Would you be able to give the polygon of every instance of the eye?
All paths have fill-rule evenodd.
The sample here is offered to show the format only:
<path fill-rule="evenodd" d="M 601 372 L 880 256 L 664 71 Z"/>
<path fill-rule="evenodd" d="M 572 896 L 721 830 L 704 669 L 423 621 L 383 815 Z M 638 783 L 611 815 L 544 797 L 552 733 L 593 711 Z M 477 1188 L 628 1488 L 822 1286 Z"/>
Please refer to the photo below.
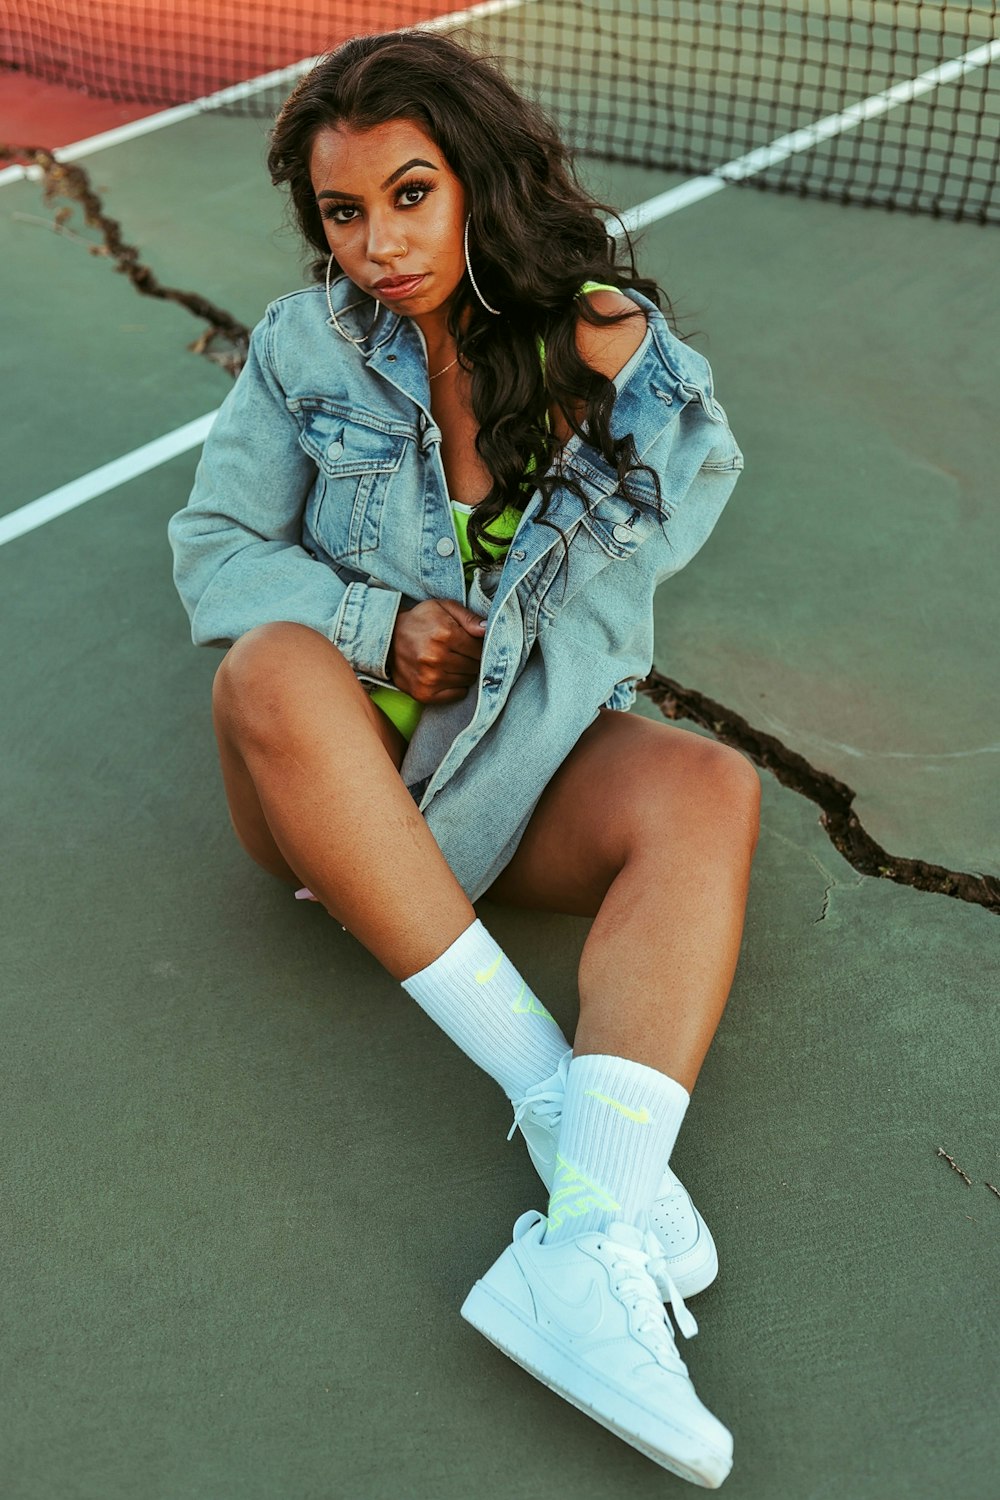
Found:
<path fill-rule="evenodd" d="M 398 189 L 397 202 L 403 207 L 417 207 L 428 194 L 434 190 L 435 186 L 433 182 L 422 180 L 412 180 L 405 183 Z"/>
<path fill-rule="evenodd" d="M 347 224 L 353 222 L 353 217 L 358 211 L 355 205 L 344 203 L 329 202 L 323 205 L 321 212 L 324 220 L 338 224 Z"/>

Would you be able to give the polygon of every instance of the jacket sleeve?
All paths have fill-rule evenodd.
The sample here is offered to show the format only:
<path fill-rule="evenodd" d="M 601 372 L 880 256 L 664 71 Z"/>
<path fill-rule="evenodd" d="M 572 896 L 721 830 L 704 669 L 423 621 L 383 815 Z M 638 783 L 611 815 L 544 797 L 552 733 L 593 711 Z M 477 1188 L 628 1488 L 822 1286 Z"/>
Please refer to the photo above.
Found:
<path fill-rule="evenodd" d="M 402 595 L 395 590 L 342 580 L 331 566 L 311 556 L 302 545 L 302 523 L 306 501 L 317 475 L 316 466 L 298 443 L 298 422 L 289 410 L 271 359 L 272 319 L 270 312 L 253 332 L 246 365 L 223 404 L 206 441 L 188 505 L 170 520 L 168 532 L 174 555 L 174 581 L 189 616 L 195 645 L 227 646 L 258 624 L 286 620 L 310 626 L 333 642 L 356 670 L 387 679 L 386 660 Z"/>

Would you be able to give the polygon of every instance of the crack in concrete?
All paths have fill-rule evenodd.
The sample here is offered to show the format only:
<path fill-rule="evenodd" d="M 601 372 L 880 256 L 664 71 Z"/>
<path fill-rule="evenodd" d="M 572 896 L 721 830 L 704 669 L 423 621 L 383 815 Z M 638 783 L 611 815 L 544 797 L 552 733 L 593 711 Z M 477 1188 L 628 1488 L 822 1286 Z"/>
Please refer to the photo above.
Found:
<path fill-rule="evenodd" d="M 820 913 L 813 921 L 813 925 L 825 920 L 829 910 L 830 897 L 833 890 L 844 885 L 822 862 L 814 852 L 773 828 L 768 828 L 768 837 L 776 839 L 794 849 L 815 865 L 825 882 Z M 861 875 L 847 888 L 858 889 L 864 882 L 866 876 Z"/>
<path fill-rule="evenodd" d="M 52 228 L 78 241 L 81 237 L 66 229 L 67 220 L 72 216 L 74 202 L 81 208 L 85 223 L 99 232 L 101 239 L 85 245 L 90 254 L 112 260 L 116 271 L 126 276 L 138 293 L 181 305 L 208 325 L 189 348 L 217 364 L 235 378 L 245 362 L 251 330 L 232 315 L 198 294 L 163 285 L 140 259 L 138 248 L 124 241 L 120 222 L 105 213 L 103 203 L 82 166 L 58 161 L 51 150 L 38 146 L 22 147 L 0 143 L 0 161 L 26 162 L 40 170 L 43 182 L 43 201 L 50 206 L 58 197 L 69 201 L 55 212 Z"/>
<path fill-rule="evenodd" d="M 820 916 L 814 920 L 814 924 L 825 920 L 829 910 L 831 893 L 836 889 L 844 887 L 845 883 L 832 876 L 830 882 L 825 888 Z M 867 877 L 860 874 L 855 882 L 844 888 L 857 890 Z"/>
<path fill-rule="evenodd" d="M 777 738 L 751 726 L 748 721 L 710 698 L 667 677 L 655 668 L 637 687 L 671 720 L 686 719 L 710 731 L 722 742 L 745 753 L 758 767 L 770 771 L 778 782 L 814 802 L 820 809 L 819 821 L 836 849 L 861 875 L 887 879 L 915 889 L 942 894 L 980 906 L 1000 916 L 1000 876 L 958 871 L 917 859 L 891 855 L 866 832 L 852 807 L 857 792 L 782 744 Z"/>
<path fill-rule="evenodd" d="M 875 876 L 976 904 L 1000 915 L 1000 877 L 951 870 L 919 860 L 889 855 L 864 829 L 851 807 L 857 793 L 745 720 L 693 689 L 686 689 L 654 669 L 638 687 L 671 719 L 684 718 L 703 726 L 724 742 L 742 751 L 781 783 L 816 803 L 821 808 L 820 822 L 836 848 L 862 876 Z M 100 231 L 101 241 L 88 245 L 89 254 L 111 258 L 117 271 L 125 275 L 137 292 L 179 304 L 208 325 L 189 348 L 217 364 L 235 379 L 244 364 L 251 330 L 232 315 L 197 294 L 161 285 L 149 267 L 140 261 L 138 248 L 123 241 L 120 222 L 107 215 L 85 169 L 74 164 L 59 162 L 49 148 L 0 145 L 0 161 L 26 161 L 41 171 L 45 204 L 64 197 L 69 203 L 54 214 L 53 230 L 64 231 L 74 202 L 81 206 L 86 224 Z M 832 883 L 826 887 L 819 922 L 825 919 L 836 878 L 822 872 Z M 990 753 L 999 747 L 989 746 L 953 755 Z"/>
<path fill-rule="evenodd" d="M 818 918 L 814 919 L 814 925 L 825 920 L 829 905 L 829 897 L 834 885 L 830 884 L 825 888 L 823 896 L 823 902 L 820 914 Z"/>

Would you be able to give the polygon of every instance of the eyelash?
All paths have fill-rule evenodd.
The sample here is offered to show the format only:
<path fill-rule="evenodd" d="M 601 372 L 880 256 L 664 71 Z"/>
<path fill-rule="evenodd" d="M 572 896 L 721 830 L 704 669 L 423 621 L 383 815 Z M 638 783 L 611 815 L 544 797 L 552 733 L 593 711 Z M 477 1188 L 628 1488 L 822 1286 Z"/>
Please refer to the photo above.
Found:
<path fill-rule="evenodd" d="M 434 191 L 436 185 L 431 181 L 420 179 L 412 179 L 398 185 L 394 200 L 404 210 L 417 208 L 424 202 L 428 194 Z M 354 222 L 354 218 L 342 219 L 336 216 L 346 210 L 357 213 L 357 206 L 353 204 L 332 202 L 324 205 L 321 215 L 325 220 L 345 227 Z M 419 191 L 423 196 L 415 203 L 401 204 L 400 200 L 404 194 Z"/>

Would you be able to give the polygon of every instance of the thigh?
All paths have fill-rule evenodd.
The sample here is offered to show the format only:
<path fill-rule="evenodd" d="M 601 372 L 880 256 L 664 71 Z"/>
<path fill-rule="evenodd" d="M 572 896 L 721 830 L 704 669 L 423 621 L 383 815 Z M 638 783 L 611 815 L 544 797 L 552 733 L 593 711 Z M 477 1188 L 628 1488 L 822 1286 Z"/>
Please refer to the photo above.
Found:
<path fill-rule="evenodd" d="M 602 709 L 546 787 L 511 860 L 484 895 L 497 903 L 583 916 L 596 916 L 609 887 L 631 853 L 646 838 L 666 840 L 700 798 L 707 811 L 720 770 L 747 780 L 757 778 L 752 766 L 740 753 L 676 726 L 655 723 L 638 715 Z"/>
<path fill-rule="evenodd" d="M 238 723 L 253 712 L 246 700 L 279 677 L 286 691 L 337 700 L 345 711 L 361 712 L 371 725 L 373 750 L 380 742 L 398 771 L 407 746 L 399 730 L 363 689 L 337 648 L 316 633 L 294 624 L 265 627 L 238 642 L 219 666 L 213 697 L 213 713 L 224 787 L 233 828 L 242 846 L 256 862 L 271 873 L 297 885 L 301 883 L 281 853 L 273 837 L 255 783 L 241 751 Z M 240 662 L 242 681 L 233 686 L 235 653 L 251 662 Z"/>

